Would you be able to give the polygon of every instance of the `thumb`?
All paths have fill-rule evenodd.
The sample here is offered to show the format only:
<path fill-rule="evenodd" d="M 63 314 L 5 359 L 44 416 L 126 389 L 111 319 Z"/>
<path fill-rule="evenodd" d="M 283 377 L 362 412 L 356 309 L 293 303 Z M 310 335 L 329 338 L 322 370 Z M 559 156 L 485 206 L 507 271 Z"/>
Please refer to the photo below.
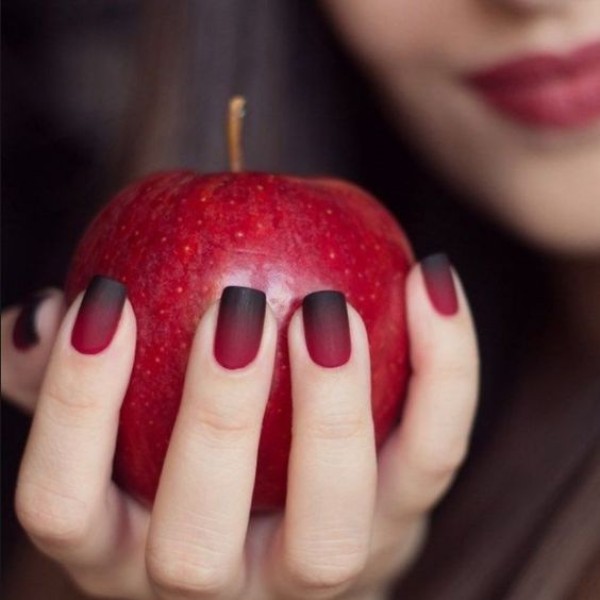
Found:
<path fill-rule="evenodd" d="M 65 312 L 64 294 L 56 289 L 47 288 L 37 293 L 21 306 L 11 307 L 2 312 L 1 321 L 1 389 L 3 397 L 26 412 L 33 413 L 36 404 L 38 393 L 55 339 L 59 327 Z"/>

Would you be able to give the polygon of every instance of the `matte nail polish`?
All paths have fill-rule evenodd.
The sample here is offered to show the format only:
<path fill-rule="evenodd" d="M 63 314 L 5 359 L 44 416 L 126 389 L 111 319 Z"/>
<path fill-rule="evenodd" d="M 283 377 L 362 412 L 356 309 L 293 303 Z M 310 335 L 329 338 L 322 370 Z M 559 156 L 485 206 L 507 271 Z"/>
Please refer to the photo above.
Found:
<path fill-rule="evenodd" d="M 442 253 L 438 253 L 430 256 L 421 261 L 421 266 L 425 284 L 431 303 L 438 313 L 444 316 L 453 316 L 458 310 L 458 300 L 450 263 L 448 257 Z"/>
<path fill-rule="evenodd" d="M 71 337 L 72 346 L 82 354 L 96 354 L 108 347 L 112 340 L 118 326 L 127 293 L 124 285 L 112 279 L 96 275 L 91 281 L 84 295 L 76 318 Z"/>
<path fill-rule="evenodd" d="M 36 319 L 38 310 L 43 300 L 48 297 L 44 295 L 34 295 L 29 300 L 24 303 L 15 323 L 13 330 L 12 340 L 14 345 L 18 350 L 25 351 L 38 344 L 40 340 L 37 328 Z"/>
<path fill-rule="evenodd" d="M 266 297 L 263 292 L 252 288 L 236 286 L 229 286 L 224 289 L 220 302 L 214 342 L 214 355 L 218 363 L 227 369 L 237 369 L 245 367 L 252 362 L 257 355 L 262 337 L 266 306 Z"/>
<path fill-rule="evenodd" d="M 322 291 L 308 294 L 303 300 L 303 319 L 306 343 L 310 357 L 317 364 L 324 367 L 338 367 L 348 362 L 351 352 L 351 341 L 347 306 L 344 294 L 336 291 Z"/>

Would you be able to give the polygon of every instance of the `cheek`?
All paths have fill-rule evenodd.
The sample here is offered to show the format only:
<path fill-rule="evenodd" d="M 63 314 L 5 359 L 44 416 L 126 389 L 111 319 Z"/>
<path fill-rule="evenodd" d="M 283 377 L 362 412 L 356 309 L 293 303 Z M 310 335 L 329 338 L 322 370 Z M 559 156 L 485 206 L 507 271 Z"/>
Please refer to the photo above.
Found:
<path fill-rule="evenodd" d="M 418 61 L 429 54 L 436 53 L 443 45 L 442 41 L 448 34 L 448 18 L 457 19 L 456 9 L 448 5 L 457 4 L 457 0 L 444 0 L 442 7 L 439 0 L 323 0 L 322 4 L 331 17 L 332 23 L 355 56 L 364 64 L 378 73 L 383 72 L 401 62 Z M 465 22 L 459 20 L 456 26 L 460 27 Z M 454 35 L 461 34 L 455 28 Z"/>

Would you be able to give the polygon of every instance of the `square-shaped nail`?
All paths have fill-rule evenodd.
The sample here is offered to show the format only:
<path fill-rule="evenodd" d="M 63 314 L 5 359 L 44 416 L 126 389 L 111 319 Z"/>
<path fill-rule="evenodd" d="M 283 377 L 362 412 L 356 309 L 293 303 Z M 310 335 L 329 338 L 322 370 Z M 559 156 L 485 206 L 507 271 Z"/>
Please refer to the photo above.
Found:
<path fill-rule="evenodd" d="M 71 341 L 73 347 L 79 352 L 85 354 L 97 354 L 109 346 L 115 334 L 126 298 L 126 287 L 117 281 L 106 277 L 95 276 L 90 283 L 84 295 L 72 330 Z"/>
<path fill-rule="evenodd" d="M 313 361 L 320 366 L 332 368 L 340 366 L 348 362 L 351 354 L 351 341 L 347 305 L 344 294 L 337 291 L 320 291 L 309 294 L 304 298 L 302 311 L 306 343 L 309 354 Z"/>
<path fill-rule="evenodd" d="M 450 263 L 448 257 L 442 253 L 429 256 L 421 261 L 421 267 L 425 284 L 431 303 L 438 313 L 444 316 L 453 316 L 458 310 L 458 300 Z"/>
<path fill-rule="evenodd" d="M 255 359 L 261 343 L 266 307 L 266 297 L 263 292 L 252 288 L 237 286 L 230 286 L 225 288 L 220 301 L 214 343 L 214 355 L 218 363 L 227 369 L 237 369 L 245 367 Z"/>

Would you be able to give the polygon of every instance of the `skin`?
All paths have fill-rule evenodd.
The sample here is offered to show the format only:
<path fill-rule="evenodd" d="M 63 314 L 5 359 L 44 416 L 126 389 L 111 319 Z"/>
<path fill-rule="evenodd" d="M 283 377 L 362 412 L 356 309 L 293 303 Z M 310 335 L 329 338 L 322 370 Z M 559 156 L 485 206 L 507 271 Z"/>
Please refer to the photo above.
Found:
<path fill-rule="evenodd" d="M 478 365 L 475 338 L 466 298 L 460 290 L 458 314 L 445 318 L 432 309 L 418 264 L 407 281 L 407 303 L 413 373 L 405 418 L 375 463 L 369 423 L 366 342 L 360 317 L 350 310 L 353 356 L 350 364 L 332 371 L 318 367 L 308 359 L 299 315 L 291 321 L 289 338 L 294 387 L 294 422 L 298 424 L 292 452 L 289 505 L 283 515 L 249 520 L 251 470 L 270 373 L 274 340 L 273 316 L 267 315 L 261 349 L 255 361 L 241 372 L 229 372 L 216 366 L 210 351 L 217 305 L 200 322 L 193 349 L 181 411 L 182 417 L 177 424 L 154 509 L 150 515 L 116 489 L 109 478 L 117 415 L 129 374 L 135 341 L 135 316 L 127 303 L 113 343 L 100 355 L 81 357 L 67 344 L 78 302 L 63 317 L 59 294 L 45 301 L 57 304 L 40 308 L 40 344 L 26 352 L 16 352 L 9 340 L 19 309 L 7 310 L 2 317 L 2 390 L 35 414 L 19 480 L 16 505 L 21 522 L 37 547 L 63 566 L 85 592 L 127 598 L 327 598 L 362 599 L 383 597 L 386 586 L 413 562 L 424 539 L 429 514 L 451 483 L 465 455 L 476 402 Z M 568 49 L 599 36 L 600 5 L 594 2 L 558 0 L 402 0 L 326 0 L 335 25 L 382 92 L 394 123 L 478 206 L 518 234 L 557 257 L 555 268 L 570 329 L 586 335 L 591 354 L 600 344 L 589 324 L 595 318 L 594 291 L 599 289 L 600 218 L 597 191 L 600 187 L 600 128 L 597 123 L 577 132 L 544 132 L 523 128 L 493 112 L 459 82 L 462 74 L 514 55 L 541 48 Z M 224 420 L 218 399 L 235 403 L 240 425 L 234 433 Z M 343 398 L 345 423 L 327 419 Z M 225 460 L 230 473 L 225 482 L 220 464 Z M 193 490 L 214 490 L 204 497 Z M 233 480 L 239 492 L 228 491 Z"/>
<path fill-rule="evenodd" d="M 489 107 L 463 80 L 465 75 L 511 59 L 539 52 L 564 53 L 600 39 L 600 2 L 580 0 L 432 0 L 324 0 L 323 4 L 330 14 L 334 26 L 381 92 L 393 122 L 452 183 L 464 190 L 469 201 L 519 235 L 552 254 L 600 254 L 600 119 L 573 130 L 559 130 L 523 125 Z"/>
<path fill-rule="evenodd" d="M 581 0 L 448 0 L 442 3 L 435 0 L 321 0 L 341 38 L 378 87 L 393 124 L 455 186 L 462 191 L 466 200 L 546 255 L 555 286 L 556 304 L 561 307 L 565 319 L 547 334 L 558 338 L 567 334 L 584 360 L 596 365 L 600 352 L 600 309 L 597 303 L 600 275 L 600 118 L 577 128 L 561 130 L 524 125 L 490 107 L 463 81 L 465 75 L 512 59 L 541 52 L 559 55 L 600 40 L 600 2 Z"/>
<path fill-rule="evenodd" d="M 15 503 L 19 519 L 36 547 L 64 567 L 79 587 L 89 594 L 128 599 L 223 598 L 265 599 L 294 598 L 382 598 L 387 584 L 412 562 L 422 542 L 430 510 L 447 491 L 466 453 L 476 403 L 478 371 L 477 350 L 470 312 L 457 275 L 453 275 L 458 292 L 458 311 L 446 317 L 436 311 L 427 293 L 420 265 L 413 267 L 407 282 L 407 306 L 413 373 L 404 420 L 376 460 L 370 407 L 369 356 L 365 327 L 358 313 L 349 306 L 352 355 L 347 364 L 328 370 L 311 361 L 304 339 L 301 309 L 293 316 L 288 332 L 292 375 L 295 431 L 290 462 L 288 502 L 284 513 L 252 518 L 249 513 L 258 440 L 272 373 L 276 335 L 275 318 L 268 309 L 257 359 L 241 370 L 228 370 L 217 364 L 212 351 L 218 304 L 212 305 L 200 321 L 191 352 L 182 403 L 151 514 L 116 487 L 110 477 L 119 409 L 130 376 L 136 339 L 135 315 L 128 301 L 109 347 L 95 356 L 79 354 L 69 341 L 81 296 L 72 304 L 56 332 L 55 326 L 63 308 L 57 291 L 39 309 L 40 344 L 24 353 L 14 349 L 10 337 L 19 308 L 7 310 L 2 317 L 2 391 L 35 413 L 19 477 Z M 32 372 L 33 352 L 40 365 L 48 364 L 37 391 L 24 378 L 5 378 L 4 373 Z"/>

